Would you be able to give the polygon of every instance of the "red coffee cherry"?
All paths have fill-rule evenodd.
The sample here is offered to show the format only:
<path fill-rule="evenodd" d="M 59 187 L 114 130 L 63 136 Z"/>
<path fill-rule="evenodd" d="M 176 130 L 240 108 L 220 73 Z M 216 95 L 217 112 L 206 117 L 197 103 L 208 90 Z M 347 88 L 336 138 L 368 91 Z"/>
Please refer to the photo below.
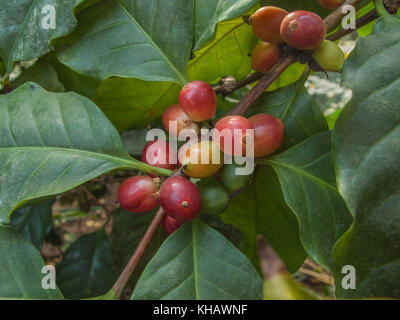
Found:
<path fill-rule="evenodd" d="M 320 46 L 324 40 L 326 35 L 326 27 L 324 22 L 321 17 L 314 13 L 309 11 L 299 10 L 300 11 L 295 11 L 289 14 L 283 19 L 280 30 L 282 38 L 284 39 L 286 43 L 295 48 L 302 50 L 313 50 Z"/>
<path fill-rule="evenodd" d="M 169 215 L 173 218 L 181 222 L 189 221 L 195 218 L 201 210 L 202 203 L 200 194 L 196 186 L 192 182 L 181 176 L 175 176 L 167 179 L 162 185 L 160 189 L 160 195 L 159 197 L 161 206 L 166 212 Z"/>
<path fill-rule="evenodd" d="M 162 121 L 165 128 L 171 135 L 178 137 L 180 132 L 185 129 L 192 130 L 198 135 L 200 130 L 198 125 L 190 119 L 179 105 L 175 104 L 176 105 L 172 105 L 165 110 L 162 117 Z M 176 127 L 170 122 L 176 121 Z"/>
<path fill-rule="evenodd" d="M 333 10 L 337 8 L 344 3 L 345 0 L 318 0 L 320 5 L 325 8 L 328 9 Z"/>
<path fill-rule="evenodd" d="M 258 38 L 263 41 L 275 44 L 279 44 L 284 42 L 281 36 L 280 31 L 281 22 L 289 13 L 285 10 L 277 7 L 271 6 L 265 6 L 256 11 L 250 18 L 249 22 L 252 27 L 253 31 Z"/>
<path fill-rule="evenodd" d="M 150 211 L 156 208 L 159 204 L 157 193 L 157 187 L 152 178 L 148 176 L 134 176 L 124 181 L 120 186 L 117 194 L 118 200 L 121 206 L 128 211 L 135 213 L 141 213 Z"/>
<path fill-rule="evenodd" d="M 249 118 L 253 125 L 255 131 L 254 134 L 254 157 L 256 158 L 265 157 L 271 154 L 279 148 L 283 141 L 284 129 L 283 122 L 282 124 L 281 120 L 269 114 L 257 114 Z"/>
<path fill-rule="evenodd" d="M 213 139 L 217 146 L 225 153 L 229 155 L 238 156 L 244 156 L 246 153 L 246 146 L 249 142 L 250 137 L 246 134 L 246 130 L 254 129 L 252 123 L 247 119 L 241 116 L 228 116 L 221 119 L 216 123 L 214 132 L 213 133 Z M 225 137 L 224 136 L 224 130 L 226 130 L 226 132 L 231 134 Z M 229 139 L 229 141 L 225 142 L 225 139 Z"/>
<path fill-rule="evenodd" d="M 163 228 L 168 235 L 172 234 L 175 231 L 183 224 L 180 222 L 168 215 L 165 215 L 165 216 L 162 223 Z"/>
<path fill-rule="evenodd" d="M 172 170 L 176 168 L 177 161 L 175 152 L 173 150 L 166 141 L 162 140 L 155 140 L 147 143 L 142 153 L 142 161 L 152 166 L 167 169 Z M 155 175 L 148 174 L 153 177 L 157 177 Z"/>
<path fill-rule="evenodd" d="M 261 42 L 254 48 L 251 55 L 252 65 L 253 69 L 260 72 L 266 73 L 271 70 L 271 69 L 278 61 L 280 57 L 280 50 L 278 46 L 279 45 L 263 42 Z"/>
<path fill-rule="evenodd" d="M 179 103 L 183 110 L 188 116 L 193 121 L 199 122 L 211 119 L 215 115 L 216 111 L 217 98 L 214 91 L 212 87 L 206 83 L 202 81 L 193 81 L 184 86 L 180 93 L 179 98 Z"/>

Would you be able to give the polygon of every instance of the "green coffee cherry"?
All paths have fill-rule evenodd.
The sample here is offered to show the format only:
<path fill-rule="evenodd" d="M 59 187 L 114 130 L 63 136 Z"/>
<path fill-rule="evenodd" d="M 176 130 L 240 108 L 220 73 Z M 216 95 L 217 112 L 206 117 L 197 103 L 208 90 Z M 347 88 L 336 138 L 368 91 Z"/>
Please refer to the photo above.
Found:
<path fill-rule="evenodd" d="M 250 180 L 251 179 L 251 175 L 237 175 L 236 173 L 236 169 L 241 167 L 235 164 L 225 164 L 221 170 L 221 174 L 220 175 L 221 181 L 224 186 L 229 192 L 231 194 L 233 194 L 239 191 L 245 187 Z"/>
<path fill-rule="evenodd" d="M 318 64 L 326 71 L 339 72 L 341 71 L 344 64 L 344 54 L 340 47 L 333 42 L 325 39 L 321 46 L 313 51 L 313 57 Z"/>
<path fill-rule="evenodd" d="M 229 205 L 230 197 L 223 187 L 216 185 L 199 185 L 198 187 L 202 200 L 202 206 L 201 213 L 213 215 L 217 215 L 225 211 Z"/>

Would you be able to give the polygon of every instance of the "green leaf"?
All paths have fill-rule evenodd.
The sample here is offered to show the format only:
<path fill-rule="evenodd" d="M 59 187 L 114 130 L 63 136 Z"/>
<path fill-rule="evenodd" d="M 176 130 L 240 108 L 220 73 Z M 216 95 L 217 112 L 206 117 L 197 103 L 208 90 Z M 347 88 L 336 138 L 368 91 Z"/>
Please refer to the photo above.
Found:
<path fill-rule="evenodd" d="M 243 233 L 243 238 L 241 242 L 240 249 L 249 259 L 253 261 L 256 255 L 256 243 L 257 227 L 256 225 L 257 221 L 256 203 L 253 191 L 248 187 L 239 195 L 231 199 L 231 203 L 226 211 L 220 215 L 220 217 L 224 223 L 230 224 L 238 228 Z"/>
<path fill-rule="evenodd" d="M 399 105 L 400 97 L 400 66 L 397 59 L 400 48 L 400 17 L 396 16 L 377 20 L 374 32 L 366 38 L 360 38 L 344 70 L 344 80 L 353 89 L 353 99 L 343 110 L 338 119 L 333 133 L 334 155 L 338 186 L 354 219 L 351 229 L 340 239 L 334 251 L 337 295 L 342 298 L 386 297 L 400 298 L 400 217 L 399 213 L 400 203 L 400 111 Z M 353 265 L 356 270 L 356 290 L 344 290 L 341 285 L 341 280 L 344 276 L 340 271 L 344 265 Z"/>
<path fill-rule="evenodd" d="M 11 212 L 16 208 L 29 200 L 62 193 L 111 170 L 119 168 L 146 170 L 155 170 L 154 168 L 131 158 L 125 151 L 118 133 L 109 121 L 91 101 L 74 93 L 48 93 L 36 84 L 32 83 L 27 83 L 9 94 L 0 96 L 0 222 L 7 223 Z"/>
<path fill-rule="evenodd" d="M 17 231 L 9 227 L 0 225 L 0 299 L 64 299 L 58 289 L 43 289 L 42 285 L 42 281 L 46 274 L 41 272 L 44 265 L 42 258 L 36 248 Z"/>
<path fill-rule="evenodd" d="M 195 21 L 194 50 L 197 50 L 205 46 L 211 39 L 215 38 L 214 34 L 218 24 L 222 22 L 233 20 L 243 15 L 255 5 L 257 4 L 257 0 L 204 0 L 200 1 L 195 1 Z"/>
<path fill-rule="evenodd" d="M 257 233 L 263 235 L 283 261 L 289 271 L 295 273 L 304 262 L 307 257 L 307 255 L 300 240 L 298 219 L 285 202 L 278 179 L 274 171 L 269 166 L 260 166 L 255 173 L 253 186 L 256 200 L 257 210 L 257 218 L 256 223 L 257 229 Z"/>
<path fill-rule="evenodd" d="M 120 131 L 126 130 L 136 126 L 144 127 L 155 118 L 161 116 L 164 110 L 169 106 L 178 102 L 178 98 L 181 87 L 171 82 L 150 82 L 129 78 L 113 77 L 102 82 L 100 86 L 97 90 L 93 100 L 103 111 L 116 127 Z"/>
<path fill-rule="evenodd" d="M 185 224 L 169 237 L 167 239 L 145 269 L 131 298 L 136 300 L 149 299 L 194 299 L 199 300 L 212 299 L 260 299 L 262 292 L 262 281 L 257 272 L 245 256 L 218 232 L 196 219 L 191 222 Z"/>
<path fill-rule="evenodd" d="M 72 34 L 62 41 L 70 46 L 61 49 L 58 53 L 60 61 L 80 73 L 101 80 L 114 76 L 130 77 L 148 81 L 159 81 L 172 82 L 183 86 L 187 81 L 186 71 L 193 39 L 193 2 L 185 0 L 171 0 L 167 1 L 149 0 L 140 0 L 134 1 L 122 0 L 120 1 L 102 1 L 79 13 L 77 17 L 79 24 Z"/>
<path fill-rule="evenodd" d="M 42 56 L 51 50 L 50 40 L 70 33 L 76 25 L 76 20 L 73 13 L 75 9 L 75 5 L 83 1 L 69 1 L 55 0 L 50 2 L 45 0 L 21 0 L 17 2 L 13 1 L 3 1 L 0 11 L 0 20 L 4 25 L 0 34 L 0 56 L 3 60 L 8 72 L 12 72 L 14 62 L 28 60 Z M 55 19 L 56 24 L 55 28 L 43 28 L 42 24 L 47 24 L 50 11 L 45 6 L 51 5 L 55 10 Z"/>
<path fill-rule="evenodd" d="M 304 85 L 305 78 L 285 88 L 269 93 L 264 93 L 249 110 L 247 116 L 253 115 L 259 113 L 269 113 L 281 119 L 285 126 L 284 137 L 284 141 L 279 151 L 285 150 L 320 132 L 328 130 L 328 126 L 322 112 L 317 103 L 308 92 Z"/>
<path fill-rule="evenodd" d="M 221 219 L 226 223 L 234 226 L 242 232 L 243 238 L 239 247 L 244 254 L 258 265 L 258 258 L 255 251 L 256 247 L 256 238 L 257 234 L 264 235 L 290 271 L 294 273 L 302 264 L 307 256 L 302 246 L 299 236 L 299 224 L 297 218 L 285 203 L 279 183 L 275 174 L 272 169 L 266 166 L 262 166 L 255 171 L 252 185 L 244 189 L 241 194 L 233 198 L 228 209 L 220 215 Z"/>
<path fill-rule="evenodd" d="M 29 206 L 23 207 L 15 211 L 12 216 L 10 221 L 10 225 L 14 228 L 22 233 L 25 237 L 25 238 L 31 242 L 40 250 L 43 244 L 44 239 L 51 230 L 52 226 L 51 214 L 52 216 L 52 207 L 54 203 L 54 198 L 50 198 L 42 201 L 29 203 L 28 202 Z"/>
<path fill-rule="evenodd" d="M 82 236 L 75 242 L 70 245 L 64 254 L 63 259 L 57 267 L 57 283 L 64 296 L 69 299 L 81 299 L 100 296 L 108 292 L 116 280 L 116 276 L 112 269 L 112 263 L 109 239 L 103 228 L 100 231 Z"/>
<path fill-rule="evenodd" d="M 323 299 L 310 290 L 304 285 L 296 281 L 289 273 L 284 272 L 275 275 L 270 278 L 264 280 L 263 290 L 264 294 L 263 293 L 264 300 L 319 300 Z"/>
<path fill-rule="evenodd" d="M 142 238 L 151 222 L 155 214 L 156 210 L 138 215 L 121 209 L 113 212 L 113 225 L 112 232 L 110 236 L 113 265 L 117 274 L 120 274 L 126 266 L 129 260 L 132 256 Z M 134 272 L 130 280 L 130 284 L 134 285 L 147 264 L 159 248 L 166 237 L 166 235 L 163 229 L 159 228 L 151 241 Z"/>
<path fill-rule="evenodd" d="M 349 227 L 351 223 L 351 216 L 348 212 L 345 204 L 337 190 L 331 151 L 330 132 L 322 132 L 293 147 L 287 151 L 274 157 L 268 158 L 259 162 L 270 165 L 277 173 L 286 203 L 296 215 L 300 224 L 300 234 L 303 245 L 307 253 L 319 263 L 328 266 L 332 266 L 331 253 L 332 247 Z"/>
<path fill-rule="evenodd" d="M 257 42 L 254 34 L 250 26 L 245 23 L 241 17 L 236 19 L 224 22 L 218 23 L 216 34 L 212 41 L 204 47 L 198 50 L 194 51 L 195 58 L 190 61 L 188 71 L 190 80 L 202 80 L 211 83 L 216 83 L 223 77 L 232 76 L 239 80 L 245 77 L 251 70 L 251 59 L 249 55 Z"/>
<path fill-rule="evenodd" d="M 12 82 L 13 86 L 17 87 L 27 82 L 35 82 L 43 88 L 49 91 L 54 92 L 64 92 L 65 90 L 64 86 L 58 79 L 57 73 L 53 67 L 49 64 L 43 61 L 39 60 L 32 67 L 23 70 L 16 80 Z"/>

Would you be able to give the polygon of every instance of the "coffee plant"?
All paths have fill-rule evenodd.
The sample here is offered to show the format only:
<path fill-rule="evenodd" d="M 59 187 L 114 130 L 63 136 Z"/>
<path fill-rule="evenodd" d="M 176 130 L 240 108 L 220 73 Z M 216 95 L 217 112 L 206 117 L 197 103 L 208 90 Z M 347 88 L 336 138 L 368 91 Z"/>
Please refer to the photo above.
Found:
<path fill-rule="evenodd" d="M 363 299 L 400 298 L 400 23 L 398 0 L 135 0 L 52 0 L 0 1 L 0 299 L 210 299 Z M 327 117 L 304 83 L 330 75 L 334 72 L 340 77 L 341 85 L 353 91 L 351 100 Z M 357 40 L 351 54 L 342 51 L 340 40 L 350 36 Z M 305 279 L 306 273 L 328 285 L 317 287 Z M 87 229 L 77 233 L 75 229 L 86 223 Z"/>

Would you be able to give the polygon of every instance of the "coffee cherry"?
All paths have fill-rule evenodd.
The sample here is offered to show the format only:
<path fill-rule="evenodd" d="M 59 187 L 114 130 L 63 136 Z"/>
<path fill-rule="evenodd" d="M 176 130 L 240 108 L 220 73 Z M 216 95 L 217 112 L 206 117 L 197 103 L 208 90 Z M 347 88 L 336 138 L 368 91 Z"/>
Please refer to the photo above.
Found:
<path fill-rule="evenodd" d="M 166 141 L 162 140 L 156 140 L 148 143 L 146 145 L 142 152 L 142 161 L 152 166 L 167 169 L 172 170 L 176 168 L 177 161 L 175 152 L 173 150 Z M 149 174 L 150 176 L 155 177 L 156 175 Z"/>
<path fill-rule="evenodd" d="M 185 129 L 189 130 L 193 130 L 198 135 L 200 130 L 198 125 L 194 122 L 190 120 L 190 119 L 179 105 L 175 104 L 167 108 L 163 114 L 162 119 L 163 124 L 166 130 L 172 135 L 178 137 L 180 132 Z M 171 122 L 177 122 L 174 124 Z"/>
<path fill-rule="evenodd" d="M 300 11 L 295 11 L 289 14 L 283 19 L 280 30 L 282 38 L 284 39 L 286 43 L 295 48 L 302 50 L 313 50 L 320 46 L 325 38 L 326 34 L 326 27 L 324 22 L 321 17 L 314 13 L 309 11 L 299 10 Z"/>
<path fill-rule="evenodd" d="M 175 176 L 167 179 L 162 185 L 160 189 L 160 195 L 159 197 L 161 206 L 166 212 L 169 215 L 173 218 L 181 222 L 189 221 L 195 218 L 201 210 L 202 203 L 200 194 L 197 188 L 193 183 L 181 176 Z"/>
<path fill-rule="evenodd" d="M 313 57 L 318 64 L 326 71 L 339 72 L 341 71 L 344 64 L 345 59 L 344 58 L 344 54 L 340 47 L 333 42 L 325 39 L 321 46 L 313 51 Z"/>
<path fill-rule="evenodd" d="M 264 42 L 261 42 L 254 48 L 251 54 L 252 66 L 254 70 L 261 72 L 266 73 L 271 70 L 271 69 L 278 61 L 280 57 L 280 50 L 278 45 Z"/>
<path fill-rule="evenodd" d="M 241 167 L 235 164 L 227 164 L 221 169 L 220 174 L 220 178 L 221 182 L 224 186 L 229 192 L 231 194 L 233 194 L 241 190 L 248 184 L 251 179 L 251 174 L 249 175 L 238 175 L 236 169 Z"/>
<path fill-rule="evenodd" d="M 215 115 L 216 111 L 217 99 L 214 91 L 212 87 L 206 83 L 202 81 L 193 81 L 184 86 L 180 93 L 179 98 L 179 103 L 183 110 L 191 120 L 199 122 L 211 119 Z"/>
<path fill-rule="evenodd" d="M 249 21 L 252 27 L 253 31 L 258 38 L 263 41 L 275 44 L 279 44 L 284 42 L 280 34 L 280 29 L 281 23 L 288 13 L 286 10 L 277 7 L 271 6 L 265 6 L 256 11 L 250 18 Z"/>
<path fill-rule="evenodd" d="M 175 231 L 183 224 L 170 216 L 166 214 L 163 220 L 162 224 L 163 228 L 168 235 L 172 234 Z"/>
<path fill-rule="evenodd" d="M 198 187 L 202 200 L 202 206 L 201 213 L 213 215 L 217 215 L 225 211 L 229 204 L 230 198 L 229 194 L 225 191 L 223 187 L 216 185 L 201 185 Z"/>
<path fill-rule="evenodd" d="M 213 141 L 202 141 L 192 145 L 187 148 L 186 146 L 186 151 L 183 155 L 181 161 L 183 168 L 184 173 L 190 177 L 195 178 L 203 178 L 211 176 L 215 173 L 222 167 L 223 163 L 223 156 L 218 148 Z"/>
<path fill-rule="evenodd" d="M 249 118 L 253 125 L 254 129 L 254 157 L 257 158 L 264 157 L 271 154 L 279 148 L 283 140 L 284 128 L 283 124 L 281 120 L 269 114 L 257 114 Z"/>
<path fill-rule="evenodd" d="M 325 8 L 328 9 L 333 10 L 337 8 L 344 3 L 345 0 L 318 0 L 320 5 Z"/>
<path fill-rule="evenodd" d="M 213 133 L 213 139 L 217 146 L 225 153 L 229 155 L 238 156 L 244 156 L 246 153 L 246 144 L 251 143 L 250 136 L 246 132 L 246 130 L 252 130 L 253 126 L 251 122 L 247 119 L 241 116 L 228 116 L 223 118 L 216 123 L 214 132 Z M 224 138 L 224 133 L 227 134 Z M 228 139 L 228 141 L 224 140 Z"/>
<path fill-rule="evenodd" d="M 134 176 L 124 181 L 120 186 L 117 194 L 118 200 L 121 206 L 128 211 L 135 213 L 141 213 L 150 211 L 154 209 L 159 206 L 159 202 L 157 196 L 157 187 L 152 178 L 148 176 Z"/>

